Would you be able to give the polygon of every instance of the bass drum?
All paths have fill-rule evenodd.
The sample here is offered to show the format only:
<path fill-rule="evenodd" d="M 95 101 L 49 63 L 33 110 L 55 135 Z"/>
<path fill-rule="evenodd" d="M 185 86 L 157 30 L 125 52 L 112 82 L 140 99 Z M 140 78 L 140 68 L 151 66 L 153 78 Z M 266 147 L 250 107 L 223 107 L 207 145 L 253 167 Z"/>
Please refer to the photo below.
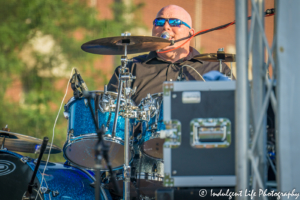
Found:
<path fill-rule="evenodd" d="M 45 166 L 45 162 L 41 162 L 35 181 L 37 187 L 33 189 L 33 194 L 37 196 L 36 200 L 65 199 L 70 199 L 74 200 L 85 199 L 95 199 L 94 189 L 91 185 L 94 181 L 94 179 L 87 171 L 67 165 L 49 162 L 45 171 L 41 192 L 37 193 L 37 191 L 41 184 L 43 170 Z M 0 150 L 0 199 L 3 200 L 22 199 L 23 194 L 26 192 L 27 188 L 34 170 L 35 165 L 33 159 L 20 155 L 16 153 L 4 150 Z M 100 199 L 103 200 L 111 200 L 111 197 L 108 191 L 101 188 Z"/>

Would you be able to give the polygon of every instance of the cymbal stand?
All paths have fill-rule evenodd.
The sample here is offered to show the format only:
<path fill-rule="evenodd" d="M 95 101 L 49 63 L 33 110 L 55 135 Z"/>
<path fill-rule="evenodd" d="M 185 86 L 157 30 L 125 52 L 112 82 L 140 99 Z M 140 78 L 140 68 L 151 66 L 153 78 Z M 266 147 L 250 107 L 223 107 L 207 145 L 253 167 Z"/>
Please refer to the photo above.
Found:
<path fill-rule="evenodd" d="M 133 110 L 133 106 L 131 103 L 131 97 L 135 92 L 135 90 L 131 89 L 131 81 L 136 78 L 130 73 L 127 67 L 127 63 L 131 61 L 127 57 L 127 47 L 130 43 L 130 40 L 125 38 L 121 40 L 119 44 L 124 46 L 124 56 L 121 57 L 121 66 L 119 74 L 119 85 L 117 103 L 115 111 L 115 116 L 113 129 L 112 133 L 112 137 L 115 136 L 117 121 L 120 105 L 121 93 L 123 89 L 124 84 L 124 93 L 125 105 L 122 105 L 122 113 L 119 114 L 125 118 L 124 137 L 124 162 L 125 160 L 123 175 L 123 200 L 130 200 L 130 186 L 131 168 L 129 165 L 130 158 L 129 157 L 130 152 L 129 135 L 129 118 L 135 118 L 137 113 Z M 129 32 L 121 35 L 124 36 L 130 36 Z"/>
<path fill-rule="evenodd" d="M 225 55 L 224 48 L 219 48 L 217 52 L 217 59 L 219 60 L 220 68 L 219 70 L 222 74 L 222 61 L 225 60 Z"/>

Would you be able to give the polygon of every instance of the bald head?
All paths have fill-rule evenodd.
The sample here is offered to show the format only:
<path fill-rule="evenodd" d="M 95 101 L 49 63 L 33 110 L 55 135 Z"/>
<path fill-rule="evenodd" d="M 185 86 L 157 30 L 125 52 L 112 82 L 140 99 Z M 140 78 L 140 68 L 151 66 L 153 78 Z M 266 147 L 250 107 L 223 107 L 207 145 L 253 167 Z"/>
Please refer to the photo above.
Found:
<path fill-rule="evenodd" d="M 185 22 L 191 27 L 192 27 L 192 19 L 189 13 L 184 9 L 183 8 L 176 5 L 169 5 L 164 7 L 157 13 L 156 18 L 162 17 L 167 18 L 176 18 L 180 19 Z"/>
<path fill-rule="evenodd" d="M 173 40 L 175 41 L 180 39 L 185 38 L 190 35 L 193 35 L 195 31 L 192 27 L 192 20 L 190 14 L 186 10 L 181 7 L 174 5 L 169 5 L 164 7 L 157 13 L 156 18 L 161 18 L 168 19 L 172 18 L 179 19 L 184 23 L 178 26 L 174 26 L 174 24 L 170 25 L 168 20 L 163 24 L 158 25 L 154 23 L 153 24 L 152 32 L 152 36 L 160 37 L 165 32 L 169 32 L 169 40 Z M 180 59 L 185 57 L 189 54 L 190 50 L 190 41 L 183 40 L 171 45 L 166 47 L 162 49 L 163 51 L 173 49 L 173 50 L 165 52 L 161 52 L 157 55 L 164 60 L 174 62 Z M 186 23 L 187 25 L 183 24 Z M 191 28 L 187 27 L 190 26 Z"/>

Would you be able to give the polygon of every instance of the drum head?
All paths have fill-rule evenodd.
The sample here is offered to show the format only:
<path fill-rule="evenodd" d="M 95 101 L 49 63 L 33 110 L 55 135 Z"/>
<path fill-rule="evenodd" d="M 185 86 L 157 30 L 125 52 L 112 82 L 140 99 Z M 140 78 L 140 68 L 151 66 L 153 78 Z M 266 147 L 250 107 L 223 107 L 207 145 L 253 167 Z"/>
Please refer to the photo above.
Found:
<path fill-rule="evenodd" d="M 158 138 L 154 138 L 147 141 L 142 144 L 142 149 L 143 153 L 144 153 L 152 158 L 161 159 L 163 159 L 163 145 L 165 141 L 165 139 Z"/>
<path fill-rule="evenodd" d="M 0 186 L 1 190 L 0 195 L 0 199 L 3 200 L 22 199 L 22 198 L 24 194 L 27 190 L 28 185 L 31 179 L 33 172 L 30 167 L 26 164 L 23 163 L 18 157 L 2 152 L 0 152 Z M 35 178 L 35 182 L 39 188 L 39 183 L 37 178 Z M 36 191 L 33 191 L 33 194 L 36 195 Z M 40 200 L 40 197 L 37 197 L 37 200 Z"/>
<path fill-rule="evenodd" d="M 64 154 L 65 158 L 75 165 L 86 168 L 90 168 L 91 169 L 95 167 L 95 146 L 98 141 L 98 138 L 92 137 L 94 138 L 87 138 L 76 141 L 68 145 L 64 149 Z M 122 168 L 124 163 L 124 146 L 116 140 L 115 142 L 111 141 L 104 141 L 109 145 L 110 145 L 109 153 L 109 157 L 111 164 L 114 169 Z M 108 169 L 105 161 L 102 158 L 102 167 L 106 170 Z M 131 157 L 131 152 L 130 154 L 130 159 Z"/>

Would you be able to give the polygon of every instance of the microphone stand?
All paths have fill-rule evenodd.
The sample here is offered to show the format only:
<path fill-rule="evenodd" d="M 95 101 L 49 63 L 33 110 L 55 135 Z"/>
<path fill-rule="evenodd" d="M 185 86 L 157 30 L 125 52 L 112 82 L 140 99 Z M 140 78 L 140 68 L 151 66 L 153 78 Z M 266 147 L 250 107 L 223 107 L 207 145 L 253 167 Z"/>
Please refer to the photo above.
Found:
<path fill-rule="evenodd" d="M 83 92 L 84 97 L 88 99 L 88 104 L 96 128 L 96 132 L 98 137 L 98 141 L 96 145 L 95 146 L 95 156 L 96 162 L 95 166 L 96 172 L 95 194 L 95 200 L 99 200 L 100 194 L 100 171 L 102 167 L 101 163 L 102 157 L 102 155 L 105 160 L 108 168 L 111 175 L 111 179 L 115 188 L 116 191 L 119 192 L 119 188 L 118 186 L 112 170 L 111 164 L 109 160 L 109 153 L 108 155 L 109 150 L 109 146 L 104 142 L 103 138 L 103 134 L 105 134 L 105 127 L 106 126 L 102 125 L 101 129 L 100 129 L 90 101 L 90 98 L 95 98 L 95 96 L 86 91 Z"/>
<path fill-rule="evenodd" d="M 39 168 L 41 160 L 47 145 L 49 139 L 47 138 L 49 137 L 44 137 L 41 148 L 39 156 L 33 173 L 31 179 L 31 180 L 28 185 L 27 191 L 26 192 L 22 198 L 22 200 L 31 200 L 35 199 L 35 196 L 33 195 L 32 194 L 33 187 L 38 187 L 34 184 L 34 180 L 36 176 L 38 168 Z"/>

